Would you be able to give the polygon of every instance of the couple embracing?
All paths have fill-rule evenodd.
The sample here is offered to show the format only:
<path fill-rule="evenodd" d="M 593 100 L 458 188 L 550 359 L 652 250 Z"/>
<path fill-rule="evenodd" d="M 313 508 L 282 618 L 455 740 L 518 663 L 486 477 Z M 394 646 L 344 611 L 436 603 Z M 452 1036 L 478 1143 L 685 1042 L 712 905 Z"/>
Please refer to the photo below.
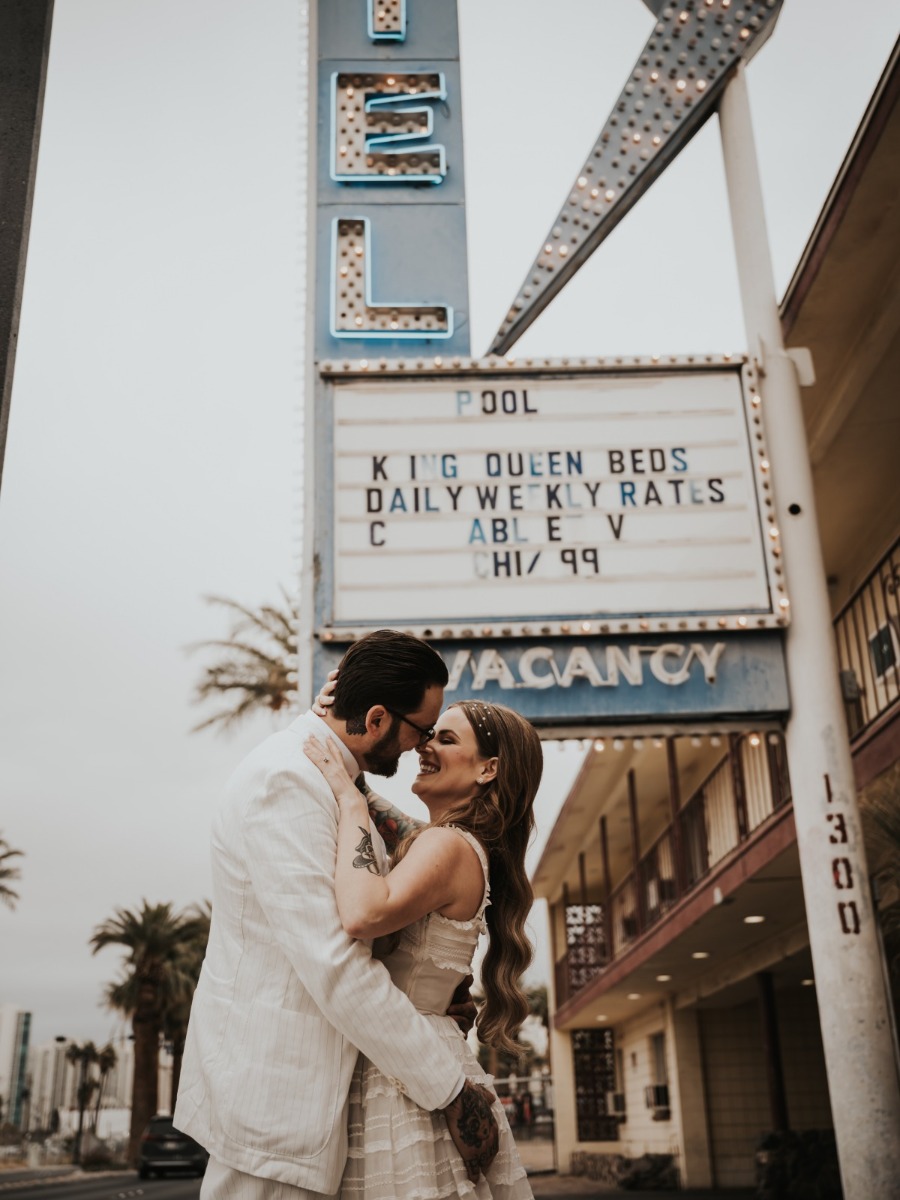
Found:
<path fill-rule="evenodd" d="M 313 710 L 264 742 L 237 768 L 214 819 L 212 838 L 213 891 L 210 941 L 193 1004 L 174 1123 L 208 1149 L 211 1156 L 201 1195 L 204 1200 L 439 1200 L 460 1197 L 524 1200 L 532 1195 L 501 1107 L 462 1033 L 475 1013 L 466 986 L 478 937 L 489 934 L 482 974 L 485 1000 L 477 1021 L 480 1040 L 507 1049 L 528 1010 L 518 981 L 532 956 L 523 928 L 532 899 L 524 862 L 542 764 L 540 742 L 530 724 L 503 706 L 463 700 L 441 713 L 447 667 L 427 644 L 408 635 L 381 630 L 353 643 Z M 421 765 L 412 790 L 429 810 L 429 823 L 414 822 L 368 788 L 360 772 L 392 776 L 404 751 L 417 749 Z"/>

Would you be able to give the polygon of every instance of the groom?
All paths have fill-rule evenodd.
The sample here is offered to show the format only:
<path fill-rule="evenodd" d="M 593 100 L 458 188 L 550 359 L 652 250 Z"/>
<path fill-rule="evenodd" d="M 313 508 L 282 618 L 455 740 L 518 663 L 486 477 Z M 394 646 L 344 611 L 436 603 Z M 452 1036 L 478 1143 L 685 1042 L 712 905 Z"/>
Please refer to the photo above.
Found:
<path fill-rule="evenodd" d="M 448 677 L 444 662 L 424 641 L 384 629 L 354 642 L 342 660 L 334 709 L 326 724 L 310 711 L 261 744 L 239 766 L 214 817 L 212 834 L 213 914 L 208 949 L 193 1002 L 174 1122 L 211 1152 L 202 1200 L 316 1200 L 337 1195 L 347 1152 L 346 1118 L 350 1079 L 359 1049 L 421 1108 L 442 1111 L 473 1182 L 497 1153 L 497 1131 L 485 1092 L 468 1082 L 451 1051 L 370 954 L 370 946 L 350 938 L 341 927 L 333 888 L 338 812 L 330 787 L 302 750 L 309 733 L 338 739 L 347 771 L 394 775 L 401 755 L 425 741 L 439 714 Z M 381 869 L 386 870 L 381 839 L 372 829 Z"/>

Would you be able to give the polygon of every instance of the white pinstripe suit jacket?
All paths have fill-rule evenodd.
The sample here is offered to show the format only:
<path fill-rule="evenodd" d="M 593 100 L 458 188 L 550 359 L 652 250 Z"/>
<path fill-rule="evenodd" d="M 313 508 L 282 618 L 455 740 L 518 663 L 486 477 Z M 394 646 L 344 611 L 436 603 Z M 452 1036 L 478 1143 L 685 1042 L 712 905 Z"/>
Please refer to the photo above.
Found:
<path fill-rule="evenodd" d="M 216 1159 L 241 1171 L 328 1194 L 337 1190 L 346 1160 L 346 1111 L 349 1085 L 358 1047 L 386 1074 L 396 1079 L 415 1102 L 429 1110 L 446 1107 L 464 1081 L 459 1063 L 363 944 L 350 938 L 341 927 L 333 888 L 338 809 L 327 783 L 302 751 L 304 737 L 327 728 L 310 712 L 264 742 L 244 760 L 232 778 L 214 819 L 212 836 L 213 902 L 210 940 L 192 1008 L 174 1123 L 206 1147 Z"/>

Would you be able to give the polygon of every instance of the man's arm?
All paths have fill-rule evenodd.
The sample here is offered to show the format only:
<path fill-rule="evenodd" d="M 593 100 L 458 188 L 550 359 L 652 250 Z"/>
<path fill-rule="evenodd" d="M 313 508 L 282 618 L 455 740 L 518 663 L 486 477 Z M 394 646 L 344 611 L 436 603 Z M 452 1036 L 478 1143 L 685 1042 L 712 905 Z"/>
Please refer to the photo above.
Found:
<path fill-rule="evenodd" d="M 372 959 L 369 948 L 351 939 L 343 930 L 337 908 L 333 880 L 336 854 L 337 808 L 322 778 L 297 746 L 296 763 L 258 776 L 246 786 L 242 809 L 243 849 L 247 871 L 272 933 L 302 983 L 327 1020 L 389 1076 L 398 1078 L 418 1105 L 431 1110 L 445 1107 L 458 1091 L 464 1076 L 454 1057 L 402 992 L 394 987 L 385 968 Z"/>
<path fill-rule="evenodd" d="M 255 780 L 244 800 L 242 822 L 247 869 L 273 934 L 324 1017 L 423 1109 L 444 1111 L 449 1129 L 473 1183 L 497 1153 L 498 1137 L 495 1122 L 487 1107 L 491 1095 L 467 1080 L 452 1050 L 391 980 L 385 967 L 371 958 L 370 950 L 348 936 L 340 925 L 333 885 L 338 811 L 323 779 L 298 748 L 298 763 Z"/>
<path fill-rule="evenodd" d="M 362 779 L 358 786 L 360 790 L 366 798 L 370 816 L 375 827 L 382 838 L 389 854 L 393 854 L 400 841 L 410 833 L 422 827 L 425 823 L 409 816 L 371 789 L 366 780 Z M 325 717 L 334 703 L 333 694 L 339 672 L 335 669 L 328 673 L 327 679 L 320 689 L 313 703 L 313 711 L 320 717 Z"/>

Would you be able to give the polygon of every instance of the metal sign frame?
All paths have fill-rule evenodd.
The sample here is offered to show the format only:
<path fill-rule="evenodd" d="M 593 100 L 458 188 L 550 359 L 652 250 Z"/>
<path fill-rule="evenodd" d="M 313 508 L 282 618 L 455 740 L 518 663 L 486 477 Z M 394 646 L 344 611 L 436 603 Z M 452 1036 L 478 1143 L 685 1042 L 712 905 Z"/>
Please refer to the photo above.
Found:
<path fill-rule="evenodd" d="M 326 642 L 354 640 L 369 629 L 395 624 L 428 639 L 489 639 L 499 635 L 504 638 L 612 636 L 717 631 L 746 632 L 782 628 L 788 624 L 790 607 L 782 575 L 780 533 L 774 522 L 774 509 L 755 368 L 742 357 L 704 356 L 562 360 L 467 360 L 461 359 L 363 360 L 322 363 L 317 399 L 316 456 L 318 479 L 315 530 L 316 581 L 315 614 L 316 636 Z M 767 606 L 737 609 L 711 608 L 686 611 L 675 609 L 610 614 L 586 611 L 577 603 L 577 588 L 559 584 L 561 594 L 570 593 L 554 612 L 536 611 L 514 617 L 477 605 L 463 617 L 442 619 L 439 612 L 398 620 L 376 610 L 370 619 L 336 620 L 337 555 L 334 405 L 335 394 L 347 382 L 390 380 L 392 388 L 415 390 L 416 385 L 439 382 L 476 389 L 479 384 L 512 387 L 515 381 L 566 381 L 583 379 L 690 377 L 714 372 L 739 377 L 761 549 L 769 597 Z"/>

